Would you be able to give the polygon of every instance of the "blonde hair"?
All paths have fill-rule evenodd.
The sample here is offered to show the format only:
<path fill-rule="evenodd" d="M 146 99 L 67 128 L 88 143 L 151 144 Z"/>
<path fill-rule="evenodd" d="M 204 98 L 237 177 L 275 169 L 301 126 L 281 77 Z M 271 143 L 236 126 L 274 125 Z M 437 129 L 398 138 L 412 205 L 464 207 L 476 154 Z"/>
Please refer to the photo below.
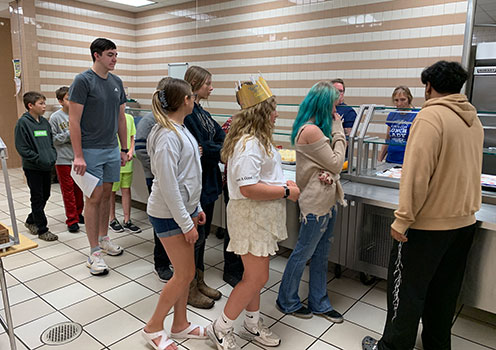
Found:
<path fill-rule="evenodd" d="M 404 93 L 408 100 L 409 105 L 411 106 L 412 104 L 413 97 L 411 92 L 409 88 L 405 86 L 399 86 L 395 88 L 392 94 L 392 99 L 394 103 L 394 97 L 399 93 Z"/>
<path fill-rule="evenodd" d="M 152 94 L 152 112 L 158 124 L 167 129 L 174 131 L 179 136 L 180 136 L 174 125 L 168 116 L 168 112 L 174 112 L 178 110 L 184 102 L 184 96 L 192 97 L 191 85 L 187 82 L 181 79 L 166 77 L 160 81 L 156 91 Z"/>
<path fill-rule="evenodd" d="M 184 80 L 191 84 L 192 91 L 195 92 L 199 90 L 207 80 L 207 79 L 211 77 L 211 73 L 207 70 L 201 67 L 197 66 L 190 66 L 185 73 Z"/>
<path fill-rule="evenodd" d="M 232 156 L 235 147 L 238 142 L 243 136 L 247 136 L 243 142 L 243 151 L 248 139 L 253 138 L 257 138 L 264 148 L 268 156 L 272 156 L 271 147 L 273 143 L 272 135 L 274 126 L 271 120 L 270 116 L 276 109 L 276 101 L 274 95 L 268 99 L 256 105 L 240 111 L 233 116 L 233 120 L 221 151 L 221 158 L 224 163 Z"/>

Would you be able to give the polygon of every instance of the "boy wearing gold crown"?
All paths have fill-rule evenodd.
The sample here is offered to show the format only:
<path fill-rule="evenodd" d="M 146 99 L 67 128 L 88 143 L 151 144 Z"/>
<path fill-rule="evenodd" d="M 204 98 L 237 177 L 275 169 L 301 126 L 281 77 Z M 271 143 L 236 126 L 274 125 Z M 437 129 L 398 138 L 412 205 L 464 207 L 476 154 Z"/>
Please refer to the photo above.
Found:
<path fill-rule="evenodd" d="M 278 249 L 277 242 L 287 238 L 286 225 L 286 198 L 296 202 L 300 192 L 295 182 L 285 180 L 282 169 L 281 158 L 273 144 L 272 136 L 275 122 L 278 115 L 276 109 L 276 100 L 264 79 L 260 76 L 259 79 L 237 84 L 236 98 L 243 109 L 234 116 L 230 131 L 225 140 L 221 155 L 223 161 L 228 162 L 227 181 L 230 198 L 227 208 L 228 228 L 231 239 L 227 249 L 241 256 L 244 267 L 243 277 L 233 290 L 221 315 L 207 327 L 207 334 L 219 350 L 231 350 L 240 349 L 235 340 L 233 332 L 233 324 L 242 311 L 246 310 L 243 328 L 238 334 L 243 338 L 254 341 L 264 346 L 279 346 L 281 339 L 264 325 L 260 316 L 260 292 L 269 278 L 269 255 L 274 255 Z"/>

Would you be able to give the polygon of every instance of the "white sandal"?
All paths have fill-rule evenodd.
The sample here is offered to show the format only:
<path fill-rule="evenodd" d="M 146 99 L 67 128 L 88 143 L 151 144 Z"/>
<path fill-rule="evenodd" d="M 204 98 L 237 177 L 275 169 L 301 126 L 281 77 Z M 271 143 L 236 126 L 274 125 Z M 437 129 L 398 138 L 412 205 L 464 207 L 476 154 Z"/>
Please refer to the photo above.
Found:
<path fill-rule="evenodd" d="M 143 337 L 147 342 L 150 345 L 156 350 L 164 350 L 168 347 L 173 344 L 175 344 L 175 342 L 168 337 L 167 333 L 163 330 L 156 332 L 152 333 L 148 333 L 143 329 L 141 333 Z M 158 345 L 152 340 L 158 338 L 161 337 L 161 339 Z"/>
<path fill-rule="evenodd" d="M 171 332 L 171 338 L 178 339 L 207 339 L 208 337 L 206 333 L 205 329 L 203 326 L 197 325 L 190 323 L 190 324 L 187 328 L 180 332 L 175 333 Z M 198 335 L 190 333 L 197 328 L 199 329 Z"/>

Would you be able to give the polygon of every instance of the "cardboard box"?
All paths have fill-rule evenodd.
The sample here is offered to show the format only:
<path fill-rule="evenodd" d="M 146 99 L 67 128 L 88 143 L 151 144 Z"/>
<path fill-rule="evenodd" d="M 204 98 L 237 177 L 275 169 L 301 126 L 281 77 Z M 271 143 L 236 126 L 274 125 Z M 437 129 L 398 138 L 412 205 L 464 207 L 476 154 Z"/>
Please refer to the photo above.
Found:
<path fill-rule="evenodd" d="M 9 231 L 7 227 L 0 223 L 0 244 L 8 243 L 10 239 L 9 236 Z"/>

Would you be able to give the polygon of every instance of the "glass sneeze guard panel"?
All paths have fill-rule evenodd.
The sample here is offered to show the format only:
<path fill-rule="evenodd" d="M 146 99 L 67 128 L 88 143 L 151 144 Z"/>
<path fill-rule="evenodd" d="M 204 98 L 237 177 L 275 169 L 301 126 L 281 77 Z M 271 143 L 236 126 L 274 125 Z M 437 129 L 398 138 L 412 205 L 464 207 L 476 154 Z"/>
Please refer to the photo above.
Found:
<path fill-rule="evenodd" d="M 350 137 L 348 151 L 350 156 L 348 158 L 350 164 L 347 172 L 343 177 L 349 180 L 381 186 L 399 188 L 399 181 L 401 177 L 402 163 L 403 157 L 391 160 L 387 158 L 387 152 L 391 149 L 404 152 L 408 139 L 410 127 L 420 109 L 399 110 L 394 107 L 389 107 L 373 105 L 362 105 Z M 483 126 L 484 132 L 483 165 L 481 177 L 481 183 L 483 190 L 483 202 L 493 203 L 496 198 L 494 194 L 496 179 L 496 112 L 478 111 L 478 116 Z M 399 135 L 388 134 L 395 128 L 403 129 Z M 392 120 L 394 115 L 399 116 L 398 120 Z M 408 129 L 406 133 L 404 129 Z"/>

